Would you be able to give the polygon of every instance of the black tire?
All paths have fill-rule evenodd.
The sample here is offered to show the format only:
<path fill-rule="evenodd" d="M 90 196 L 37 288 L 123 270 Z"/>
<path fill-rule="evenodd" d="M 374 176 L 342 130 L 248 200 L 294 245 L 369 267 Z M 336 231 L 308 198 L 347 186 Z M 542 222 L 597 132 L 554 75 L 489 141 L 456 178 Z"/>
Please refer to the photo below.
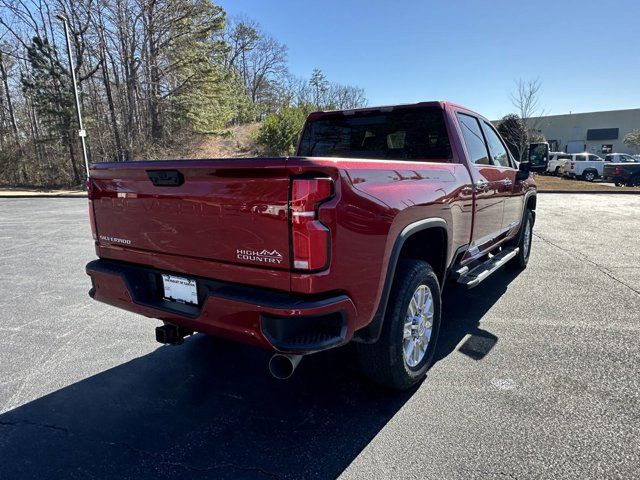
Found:
<path fill-rule="evenodd" d="M 594 172 L 593 170 L 590 170 L 583 172 L 582 177 L 583 180 L 587 181 L 592 182 L 598 177 L 597 172 Z"/>
<path fill-rule="evenodd" d="M 533 235 L 533 213 L 528 208 L 525 212 L 521 229 L 518 234 L 516 247 L 517 245 L 519 249 L 517 256 L 510 262 L 510 267 L 520 270 L 525 269 L 529 260 Z M 529 233 L 527 236 L 526 232 L 527 228 Z"/>
<path fill-rule="evenodd" d="M 357 354 L 359 363 L 364 374 L 372 381 L 383 386 L 399 390 L 405 390 L 419 383 L 425 376 L 434 358 L 440 326 L 441 306 L 440 288 L 437 277 L 428 263 L 418 260 L 401 260 L 398 265 L 392 288 L 380 337 L 377 342 L 370 344 L 357 343 Z M 423 285 L 429 289 L 433 302 L 433 312 L 432 329 L 423 358 L 413 367 L 408 364 L 404 354 L 404 345 L 405 321 L 407 317 L 409 305 L 416 290 Z"/>
<path fill-rule="evenodd" d="M 556 167 L 554 173 L 555 176 L 559 176 L 560 174 L 560 167 Z"/>
<path fill-rule="evenodd" d="M 615 182 L 615 186 L 617 187 L 621 187 L 625 185 L 624 184 L 620 182 Z"/>

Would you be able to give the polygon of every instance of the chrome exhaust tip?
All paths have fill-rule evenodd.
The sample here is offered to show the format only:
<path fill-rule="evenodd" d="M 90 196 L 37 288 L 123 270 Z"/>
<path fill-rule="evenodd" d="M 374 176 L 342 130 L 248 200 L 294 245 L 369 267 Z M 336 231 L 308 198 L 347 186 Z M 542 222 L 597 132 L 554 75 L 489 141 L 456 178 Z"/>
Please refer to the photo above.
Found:
<path fill-rule="evenodd" d="M 290 378 L 300 362 L 303 356 L 301 355 L 274 354 L 269 361 L 269 370 L 272 376 L 278 379 L 283 380 Z"/>

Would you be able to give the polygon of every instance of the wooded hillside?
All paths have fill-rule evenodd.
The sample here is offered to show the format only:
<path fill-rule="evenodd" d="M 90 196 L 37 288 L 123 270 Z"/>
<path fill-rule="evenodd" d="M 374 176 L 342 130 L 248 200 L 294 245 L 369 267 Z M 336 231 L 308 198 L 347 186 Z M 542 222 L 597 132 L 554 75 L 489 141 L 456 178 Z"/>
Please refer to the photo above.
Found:
<path fill-rule="evenodd" d="M 62 24 L 56 16 L 61 14 L 68 17 L 91 161 L 123 161 L 144 158 L 156 159 L 202 153 L 207 136 L 216 136 L 223 143 L 231 138 L 227 130 L 234 125 L 233 132 L 244 132 L 236 126 L 268 120 L 264 124 L 279 130 L 284 115 L 289 130 L 285 139 L 256 127 L 250 129 L 265 153 L 286 153 L 305 113 L 316 108 L 351 108 L 366 105 L 366 96 L 361 88 L 329 82 L 318 68 L 307 78 L 297 78 L 288 71 L 287 48 L 250 18 L 227 18 L 223 8 L 205 0 L 0 0 L 0 180 L 11 185 L 59 186 L 80 184 L 84 173 L 74 106 L 73 93 Z"/>

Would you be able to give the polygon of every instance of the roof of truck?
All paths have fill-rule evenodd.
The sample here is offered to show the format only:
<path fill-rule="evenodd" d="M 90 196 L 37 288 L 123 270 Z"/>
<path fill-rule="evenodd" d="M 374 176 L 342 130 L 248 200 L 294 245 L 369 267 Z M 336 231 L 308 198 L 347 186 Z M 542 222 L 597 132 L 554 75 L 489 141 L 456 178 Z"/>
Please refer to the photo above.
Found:
<path fill-rule="evenodd" d="M 320 115 L 330 113 L 342 113 L 349 114 L 357 112 L 375 111 L 378 110 L 385 111 L 390 111 L 396 108 L 435 107 L 444 108 L 448 106 L 474 113 L 474 114 L 484 118 L 482 115 L 466 107 L 449 101 L 441 100 L 437 100 L 433 101 L 427 101 L 412 103 L 385 105 L 361 107 L 362 108 L 346 109 L 323 110 L 311 112 L 310 116 Z"/>

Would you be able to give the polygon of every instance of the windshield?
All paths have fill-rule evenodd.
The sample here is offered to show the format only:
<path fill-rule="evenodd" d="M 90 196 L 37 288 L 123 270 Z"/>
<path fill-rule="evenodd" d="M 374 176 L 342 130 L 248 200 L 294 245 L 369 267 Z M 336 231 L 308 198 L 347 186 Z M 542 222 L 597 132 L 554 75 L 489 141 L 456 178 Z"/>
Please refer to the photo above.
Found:
<path fill-rule="evenodd" d="M 301 139 L 299 154 L 300 156 L 360 158 L 402 160 L 446 160 L 451 158 L 451 149 L 442 111 L 439 107 L 425 107 L 423 108 L 396 108 L 389 112 L 377 111 L 356 112 L 352 114 L 337 113 L 324 115 L 308 124 Z"/>

